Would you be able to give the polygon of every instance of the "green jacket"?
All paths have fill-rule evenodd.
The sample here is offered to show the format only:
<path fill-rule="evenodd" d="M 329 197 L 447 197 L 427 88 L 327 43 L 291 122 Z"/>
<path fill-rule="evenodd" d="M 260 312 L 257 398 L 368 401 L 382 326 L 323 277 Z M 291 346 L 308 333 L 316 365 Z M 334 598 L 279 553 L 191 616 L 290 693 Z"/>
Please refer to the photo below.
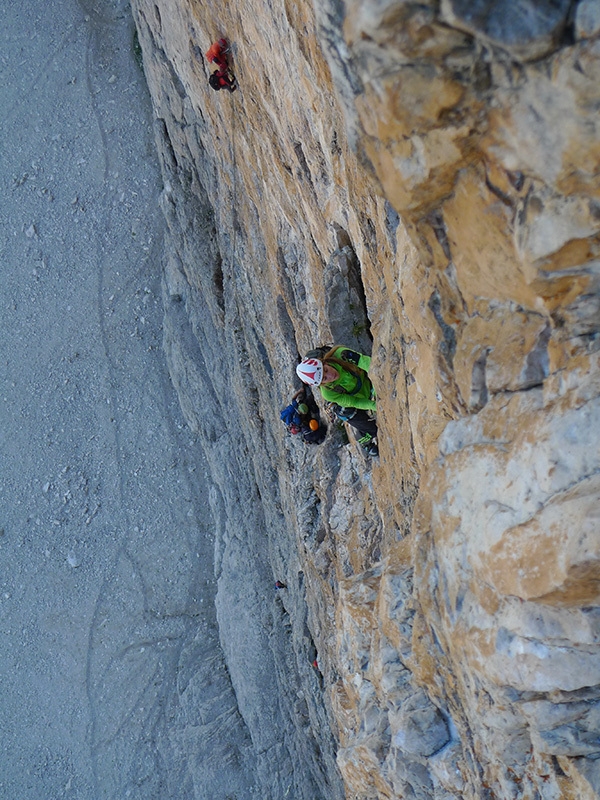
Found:
<path fill-rule="evenodd" d="M 323 397 L 327 402 L 333 402 L 343 407 L 349 407 L 366 410 L 376 410 L 375 390 L 367 374 L 372 358 L 340 345 L 334 352 L 332 357 L 341 362 L 350 363 L 359 368 L 359 376 L 335 363 L 329 364 L 339 372 L 338 379 L 330 383 L 320 385 L 320 390 Z"/>

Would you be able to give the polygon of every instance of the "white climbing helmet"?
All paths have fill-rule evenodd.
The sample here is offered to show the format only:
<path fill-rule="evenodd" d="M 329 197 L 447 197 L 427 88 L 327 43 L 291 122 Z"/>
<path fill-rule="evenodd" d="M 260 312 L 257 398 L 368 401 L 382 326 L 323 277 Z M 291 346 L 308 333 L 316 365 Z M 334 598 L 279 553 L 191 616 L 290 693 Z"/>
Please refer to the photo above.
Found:
<path fill-rule="evenodd" d="M 313 358 L 309 358 L 303 360 L 296 368 L 297 374 L 302 381 L 307 384 L 317 386 L 321 384 L 323 376 L 323 364 L 319 359 Z"/>

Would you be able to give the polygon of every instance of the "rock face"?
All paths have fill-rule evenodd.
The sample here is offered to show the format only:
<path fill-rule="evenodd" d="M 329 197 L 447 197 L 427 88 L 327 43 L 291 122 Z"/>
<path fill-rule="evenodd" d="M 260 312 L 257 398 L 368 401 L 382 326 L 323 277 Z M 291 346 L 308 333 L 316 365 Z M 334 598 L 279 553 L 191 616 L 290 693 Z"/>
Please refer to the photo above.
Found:
<path fill-rule="evenodd" d="M 187 420 L 204 442 L 215 485 L 207 502 L 218 526 L 216 564 L 220 634 L 239 708 L 256 752 L 256 780 L 263 798 L 592 798 L 600 794 L 600 491 L 600 116 L 600 13 L 595 2 L 401 2 L 249 0 L 216 8 L 206 0 L 132 0 L 154 106 L 164 182 L 163 205 L 170 232 L 165 257 L 165 348 Z M 294 388 L 297 357 L 315 345 L 336 341 L 373 352 L 381 458 L 370 462 L 334 428 L 324 445 L 310 448 L 287 437 L 278 415 Z M 204 52 L 221 35 L 228 36 L 240 89 L 233 94 L 210 91 Z M 274 602 L 268 594 L 276 577 L 287 583 Z"/>

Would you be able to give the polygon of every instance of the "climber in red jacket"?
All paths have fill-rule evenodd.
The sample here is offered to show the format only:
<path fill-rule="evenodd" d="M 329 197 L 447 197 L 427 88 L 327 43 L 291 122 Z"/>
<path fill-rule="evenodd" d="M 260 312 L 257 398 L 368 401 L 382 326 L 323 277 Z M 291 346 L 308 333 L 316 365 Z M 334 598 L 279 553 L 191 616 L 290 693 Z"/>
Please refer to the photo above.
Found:
<path fill-rule="evenodd" d="M 235 78 L 231 72 L 227 55 L 230 49 L 226 39 L 222 38 L 213 43 L 205 55 L 208 61 L 215 64 L 218 69 L 209 76 L 209 85 L 216 91 L 226 89 L 231 92 L 235 91 L 237 87 Z"/>

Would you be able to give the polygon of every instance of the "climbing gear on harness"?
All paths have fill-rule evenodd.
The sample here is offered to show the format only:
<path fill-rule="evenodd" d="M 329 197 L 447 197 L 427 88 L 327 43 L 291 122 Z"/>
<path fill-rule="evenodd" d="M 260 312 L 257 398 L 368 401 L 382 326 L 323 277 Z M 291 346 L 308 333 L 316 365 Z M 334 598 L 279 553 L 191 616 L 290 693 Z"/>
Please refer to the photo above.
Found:
<path fill-rule="evenodd" d="M 326 404 L 326 410 L 332 419 L 336 418 L 344 422 L 351 420 L 357 414 L 357 409 L 353 408 L 345 408 L 336 403 L 330 402 Z"/>

